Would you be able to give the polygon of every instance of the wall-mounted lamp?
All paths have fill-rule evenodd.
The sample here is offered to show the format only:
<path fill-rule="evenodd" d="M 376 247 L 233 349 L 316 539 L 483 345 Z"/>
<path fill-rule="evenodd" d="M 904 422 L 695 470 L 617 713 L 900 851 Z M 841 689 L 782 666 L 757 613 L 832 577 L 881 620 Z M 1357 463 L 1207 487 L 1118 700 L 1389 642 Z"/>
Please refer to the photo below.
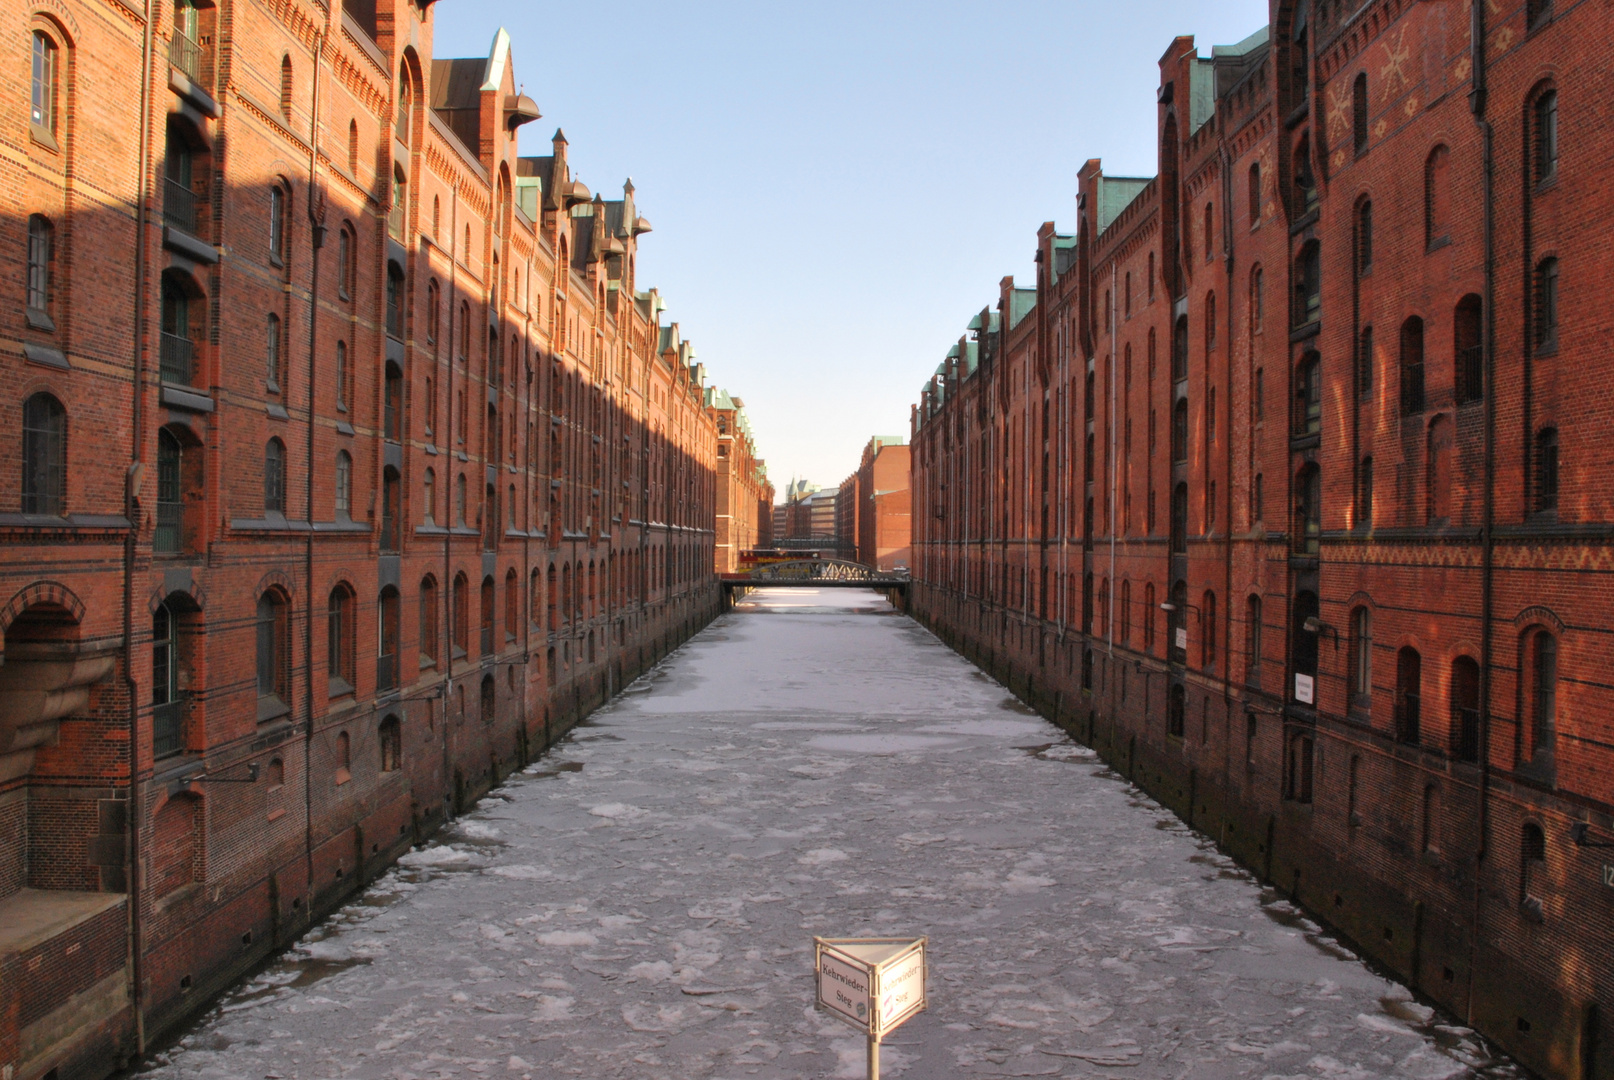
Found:
<path fill-rule="evenodd" d="M 1339 644 L 1339 637 L 1337 629 L 1325 623 L 1316 615 L 1306 617 L 1302 624 L 1302 630 L 1308 633 L 1317 634 L 1326 632 L 1333 636 L 1336 652 Z"/>
<path fill-rule="evenodd" d="M 1614 849 L 1614 843 L 1591 841 L 1587 839 L 1589 825 L 1584 822 L 1578 822 L 1571 825 L 1570 836 L 1572 841 L 1577 847 L 1610 849 Z"/>

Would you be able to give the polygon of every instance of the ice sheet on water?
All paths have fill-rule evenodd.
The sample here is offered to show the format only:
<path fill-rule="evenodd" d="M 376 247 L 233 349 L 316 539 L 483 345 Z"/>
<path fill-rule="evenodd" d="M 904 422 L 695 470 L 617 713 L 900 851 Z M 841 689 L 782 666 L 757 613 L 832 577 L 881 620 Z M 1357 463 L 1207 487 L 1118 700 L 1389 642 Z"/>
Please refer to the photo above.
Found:
<path fill-rule="evenodd" d="M 911 622 L 836 614 L 727 615 L 603 711 L 572 741 L 383 879 L 377 892 L 329 920 L 269 979 L 248 984 L 254 1006 L 211 1015 L 196 1031 L 229 1042 L 227 1053 L 197 1039 L 146 1078 L 483 1076 L 719 1080 L 862 1076 L 864 1045 L 846 1026 L 812 1009 L 812 935 L 930 936 L 930 1008 L 898 1031 L 883 1053 L 884 1076 L 948 1080 L 984 1076 L 1305 1077 L 1309 1080 L 1509 1078 L 1519 1075 L 1466 1029 L 1451 1026 L 1308 927 L 1305 915 L 1258 884 L 1109 770 L 1056 729 L 1005 703 L 1004 691 Z M 808 599 L 822 609 L 848 602 L 839 594 Z"/>

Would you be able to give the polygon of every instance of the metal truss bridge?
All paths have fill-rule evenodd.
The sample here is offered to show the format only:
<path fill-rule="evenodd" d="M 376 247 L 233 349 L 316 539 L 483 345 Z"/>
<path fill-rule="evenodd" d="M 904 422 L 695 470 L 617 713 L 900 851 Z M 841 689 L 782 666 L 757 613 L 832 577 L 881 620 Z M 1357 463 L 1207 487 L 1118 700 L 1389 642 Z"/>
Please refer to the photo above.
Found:
<path fill-rule="evenodd" d="M 906 592 L 909 581 L 907 573 L 883 572 L 862 564 L 838 558 L 817 557 L 765 564 L 747 572 L 718 575 L 722 584 L 727 591 L 760 587 L 838 588 L 868 588 Z"/>

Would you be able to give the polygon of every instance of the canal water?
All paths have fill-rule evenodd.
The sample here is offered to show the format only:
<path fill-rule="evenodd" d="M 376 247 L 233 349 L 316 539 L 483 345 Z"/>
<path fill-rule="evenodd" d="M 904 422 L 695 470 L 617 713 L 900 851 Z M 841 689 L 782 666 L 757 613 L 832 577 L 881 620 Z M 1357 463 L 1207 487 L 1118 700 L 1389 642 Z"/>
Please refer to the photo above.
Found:
<path fill-rule="evenodd" d="M 919 1080 L 983 1077 L 1298 1078 L 1340 1080 L 1524 1076 L 1479 1039 L 1390 981 L 975 668 L 871 592 L 775 590 L 753 593 L 517 776 L 216 1007 L 143 1070 L 158 1078 L 761 1078 L 862 1077 L 862 1037 L 813 1007 L 812 936 L 929 936 L 929 1009 L 887 1039 L 882 1074 Z"/>

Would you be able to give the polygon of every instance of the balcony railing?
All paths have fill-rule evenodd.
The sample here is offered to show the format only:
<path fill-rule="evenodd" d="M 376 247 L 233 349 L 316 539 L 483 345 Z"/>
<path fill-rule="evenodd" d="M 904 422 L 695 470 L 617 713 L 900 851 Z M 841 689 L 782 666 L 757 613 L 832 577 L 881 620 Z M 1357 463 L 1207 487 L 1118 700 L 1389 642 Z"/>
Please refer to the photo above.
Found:
<path fill-rule="evenodd" d="M 181 551 L 183 535 L 183 504 L 158 501 L 157 506 L 157 515 L 153 541 L 154 550 L 158 553 L 172 554 Z"/>
<path fill-rule="evenodd" d="M 176 29 L 169 42 L 169 59 L 171 64 L 182 72 L 193 82 L 206 89 L 210 82 L 210 57 L 208 48 L 192 39 L 185 33 Z"/>
<path fill-rule="evenodd" d="M 194 344 L 189 338 L 162 331 L 160 338 L 160 374 L 163 381 L 185 385 L 191 385 L 193 376 L 193 362 Z"/>
<path fill-rule="evenodd" d="M 185 701 L 182 699 L 155 706 L 154 711 L 153 744 L 154 757 L 161 758 L 178 753 L 183 749 L 183 728 Z"/>
<path fill-rule="evenodd" d="M 194 235 L 197 231 L 197 196 L 190 188 L 170 178 L 164 178 L 164 197 L 163 214 L 164 222 Z"/>

